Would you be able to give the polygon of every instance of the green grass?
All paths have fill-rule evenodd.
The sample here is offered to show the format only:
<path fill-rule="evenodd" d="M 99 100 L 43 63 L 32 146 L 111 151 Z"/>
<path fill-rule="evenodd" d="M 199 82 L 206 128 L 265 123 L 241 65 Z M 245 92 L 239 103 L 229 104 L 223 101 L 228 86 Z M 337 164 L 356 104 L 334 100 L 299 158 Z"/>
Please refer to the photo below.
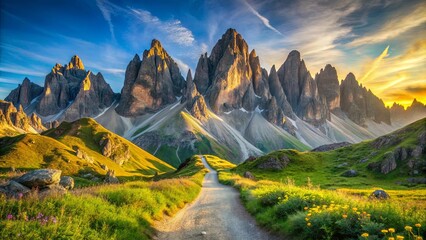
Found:
<path fill-rule="evenodd" d="M 235 168 L 237 165 L 234 164 L 226 160 L 225 160 L 213 155 L 203 155 L 210 166 L 212 168 L 216 170 L 217 171 L 227 170 Z"/>
<path fill-rule="evenodd" d="M 232 185 L 240 190 L 241 196 L 246 208 L 256 219 L 259 224 L 278 233 L 293 239 L 361 239 L 361 234 L 368 233 L 371 239 L 387 239 L 389 235 L 385 236 L 380 230 L 393 228 L 397 231 L 393 235 L 399 234 L 407 239 L 414 236 L 405 230 L 405 226 L 412 226 L 414 234 L 418 234 L 417 229 L 424 238 L 426 230 L 426 217 L 425 213 L 426 205 L 426 190 L 406 191 L 388 191 L 392 198 L 386 201 L 370 200 L 366 195 L 372 191 L 347 189 L 339 191 L 325 190 L 310 186 L 295 186 L 292 181 L 284 183 L 263 180 L 256 182 L 228 172 L 219 172 L 219 179 L 222 183 Z M 421 230 L 416 228 L 415 224 L 422 224 Z"/>
<path fill-rule="evenodd" d="M 151 177 L 155 175 L 174 170 L 173 167 L 135 145 L 129 141 L 107 130 L 97 123 L 92 119 L 84 118 L 71 123 L 64 122 L 57 128 L 46 131 L 43 135 L 31 134 L 25 134 L 14 137 L 5 137 L 0 139 L 1 144 L 0 149 L 0 168 L 4 168 L 8 169 L 12 166 L 18 169 L 52 168 L 61 169 L 64 175 L 71 175 L 76 176 L 83 172 L 89 172 L 101 176 L 107 172 L 100 167 L 105 164 L 109 169 L 115 170 L 116 175 L 124 180 L 136 177 Z M 112 140 L 114 147 L 110 157 L 102 156 L 100 140 L 107 137 Z M 81 159 L 76 156 L 75 146 L 85 153 L 94 161 L 91 163 L 85 159 Z M 121 166 L 116 159 L 126 155 L 128 150 L 129 159 Z"/>
<path fill-rule="evenodd" d="M 296 184 L 301 185 L 306 184 L 308 177 L 315 184 L 327 189 L 346 188 L 367 188 L 380 187 L 390 189 L 424 188 L 425 184 L 411 185 L 406 182 L 406 178 L 413 177 L 409 172 L 407 165 L 408 159 L 403 162 L 397 162 L 397 168 L 387 174 L 378 173 L 367 168 L 368 164 L 382 160 L 387 152 L 392 151 L 399 147 L 414 148 L 418 143 L 418 137 L 422 132 L 426 132 L 426 119 L 423 119 L 389 135 L 396 135 L 401 141 L 395 144 L 378 149 L 373 147 L 374 140 L 366 141 L 331 151 L 325 152 L 300 152 L 296 150 L 279 150 L 251 161 L 240 164 L 235 170 L 236 173 L 242 174 L 246 171 L 252 172 L 257 179 L 263 180 L 284 181 L 289 177 L 295 180 Z M 259 169 L 258 165 L 271 158 L 279 158 L 283 156 L 290 158 L 290 163 L 283 170 L 271 170 Z M 349 169 L 353 169 L 358 172 L 358 176 L 354 177 L 343 177 L 342 174 Z M 418 159 L 418 163 L 425 162 L 426 157 L 423 153 L 424 160 Z M 363 162 L 359 161 L 367 157 L 369 161 Z M 425 176 L 420 173 L 420 177 Z"/>
<path fill-rule="evenodd" d="M 0 194 L 0 239 L 150 239 L 154 232 L 152 225 L 155 220 L 160 220 L 166 215 L 173 215 L 186 204 L 194 200 L 198 195 L 201 189 L 201 184 L 206 171 L 198 157 L 189 158 L 187 166 L 167 175 L 161 175 L 162 180 L 151 182 L 135 181 L 117 185 L 107 185 L 77 189 L 62 197 L 51 197 L 40 199 L 36 196 L 32 196 L 24 200 L 6 199 Z"/>

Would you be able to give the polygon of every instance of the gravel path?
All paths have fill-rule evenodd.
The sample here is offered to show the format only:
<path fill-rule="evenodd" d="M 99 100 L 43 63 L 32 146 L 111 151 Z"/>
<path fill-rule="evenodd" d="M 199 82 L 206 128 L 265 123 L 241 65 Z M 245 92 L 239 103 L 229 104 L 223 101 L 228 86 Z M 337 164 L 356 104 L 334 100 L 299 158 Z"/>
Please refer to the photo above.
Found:
<path fill-rule="evenodd" d="M 239 192 L 232 187 L 223 185 L 218 182 L 217 172 L 210 168 L 203 156 L 202 160 L 203 164 L 211 171 L 205 175 L 202 189 L 199 196 L 195 201 L 178 212 L 174 217 L 158 223 L 155 227 L 159 234 L 153 239 L 165 239 L 169 240 L 184 239 L 210 239 L 214 240 L 231 239 L 245 240 L 256 239 L 262 240 L 271 239 L 279 239 L 278 237 L 271 235 L 266 231 L 257 226 L 255 221 L 249 214 L 242 205 L 239 196 Z"/>

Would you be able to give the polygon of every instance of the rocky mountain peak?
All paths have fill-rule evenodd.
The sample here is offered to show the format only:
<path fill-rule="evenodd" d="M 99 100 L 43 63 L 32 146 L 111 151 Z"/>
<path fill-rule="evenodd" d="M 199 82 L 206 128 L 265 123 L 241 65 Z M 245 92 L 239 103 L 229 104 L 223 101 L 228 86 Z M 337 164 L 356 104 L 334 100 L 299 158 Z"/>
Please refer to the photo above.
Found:
<path fill-rule="evenodd" d="M 0 100 L 0 126 L 3 127 L 7 126 L 12 127 L 16 129 L 21 129 L 18 131 L 31 132 L 36 132 L 36 131 L 40 132 L 46 130 L 41 123 L 41 120 L 36 115 L 29 118 L 23 110 L 22 105 L 20 105 L 16 108 L 11 102 Z"/>
<path fill-rule="evenodd" d="M 80 56 L 74 55 L 71 59 L 67 66 L 67 69 L 77 69 L 84 70 L 84 66 L 82 60 L 78 57 Z"/>
<path fill-rule="evenodd" d="M 319 73 L 315 75 L 315 80 L 318 86 L 319 95 L 325 99 L 329 111 L 334 112 L 340 109 L 340 89 L 339 82 L 336 69 L 328 63 L 323 70 L 322 68 Z M 330 119 L 330 116 L 327 117 Z"/>
<path fill-rule="evenodd" d="M 342 82 L 340 86 L 340 105 L 341 109 L 345 112 L 349 119 L 360 125 L 364 125 L 366 120 L 370 119 L 378 123 L 383 122 L 390 124 L 390 113 L 389 109 L 385 107 L 383 101 L 376 96 L 369 90 L 368 90 L 360 84 L 358 82 L 355 77 L 354 73 L 349 73 L 346 77 Z"/>
<path fill-rule="evenodd" d="M 25 108 L 30 105 L 33 99 L 39 96 L 40 96 L 43 91 L 42 87 L 32 82 L 26 77 L 23 81 L 16 89 L 12 90 L 9 94 L 5 99 L 7 101 L 12 102 L 17 108 L 20 104 L 21 105 Z"/>
<path fill-rule="evenodd" d="M 181 74 L 178 66 L 175 61 L 171 58 L 158 40 L 154 39 L 151 43 L 151 48 L 143 52 L 143 58 L 142 62 L 137 55 L 130 62 L 126 69 L 124 85 L 121 92 L 122 94 L 119 104 L 115 110 L 120 114 L 126 116 L 135 116 L 150 112 L 156 111 L 160 109 L 165 105 L 175 102 L 177 97 L 182 96 L 185 85 L 185 81 Z"/>

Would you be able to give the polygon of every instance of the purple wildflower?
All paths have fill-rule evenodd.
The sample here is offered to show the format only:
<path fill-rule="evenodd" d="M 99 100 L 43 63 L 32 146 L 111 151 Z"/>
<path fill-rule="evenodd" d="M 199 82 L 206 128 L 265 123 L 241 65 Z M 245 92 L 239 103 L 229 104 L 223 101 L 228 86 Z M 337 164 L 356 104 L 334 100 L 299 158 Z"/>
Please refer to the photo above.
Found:
<path fill-rule="evenodd" d="M 7 216 L 7 220 L 12 220 L 13 219 L 13 215 L 9 213 Z"/>
<path fill-rule="evenodd" d="M 23 195 L 23 193 L 18 193 L 18 198 L 21 199 L 22 199 Z"/>
<path fill-rule="evenodd" d="M 42 213 L 38 213 L 37 218 L 37 219 L 41 219 L 43 216 L 43 214 Z"/>
<path fill-rule="evenodd" d="M 56 224 L 57 222 L 57 221 L 56 217 L 52 216 L 51 219 L 52 223 Z"/>

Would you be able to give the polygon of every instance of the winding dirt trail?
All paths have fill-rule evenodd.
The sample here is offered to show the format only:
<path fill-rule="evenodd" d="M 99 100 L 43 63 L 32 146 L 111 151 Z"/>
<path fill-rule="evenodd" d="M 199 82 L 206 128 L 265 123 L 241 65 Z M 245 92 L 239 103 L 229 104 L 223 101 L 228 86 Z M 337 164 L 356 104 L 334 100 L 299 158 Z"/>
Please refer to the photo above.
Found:
<path fill-rule="evenodd" d="M 203 182 L 203 186 L 199 196 L 194 202 L 181 210 L 172 218 L 158 223 L 155 227 L 158 231 L 157 236 L 153 239 L 165 239 L 169 240 L 186 239 L 202 239 L 223 240 L 227 239 L 231 240 L 254 240 L 279 239 L 278 237 L 271 235 L 266 231 L 257 226 L 255 221 L 249 214 L 242 205 L 240 200 L 238 191 L 231 187 L 223 185 L 218 182 L 217 172 L 211 168 L 203 156 L 202 161 L 205 166 L 210 172 L 206 174 Z"/>

